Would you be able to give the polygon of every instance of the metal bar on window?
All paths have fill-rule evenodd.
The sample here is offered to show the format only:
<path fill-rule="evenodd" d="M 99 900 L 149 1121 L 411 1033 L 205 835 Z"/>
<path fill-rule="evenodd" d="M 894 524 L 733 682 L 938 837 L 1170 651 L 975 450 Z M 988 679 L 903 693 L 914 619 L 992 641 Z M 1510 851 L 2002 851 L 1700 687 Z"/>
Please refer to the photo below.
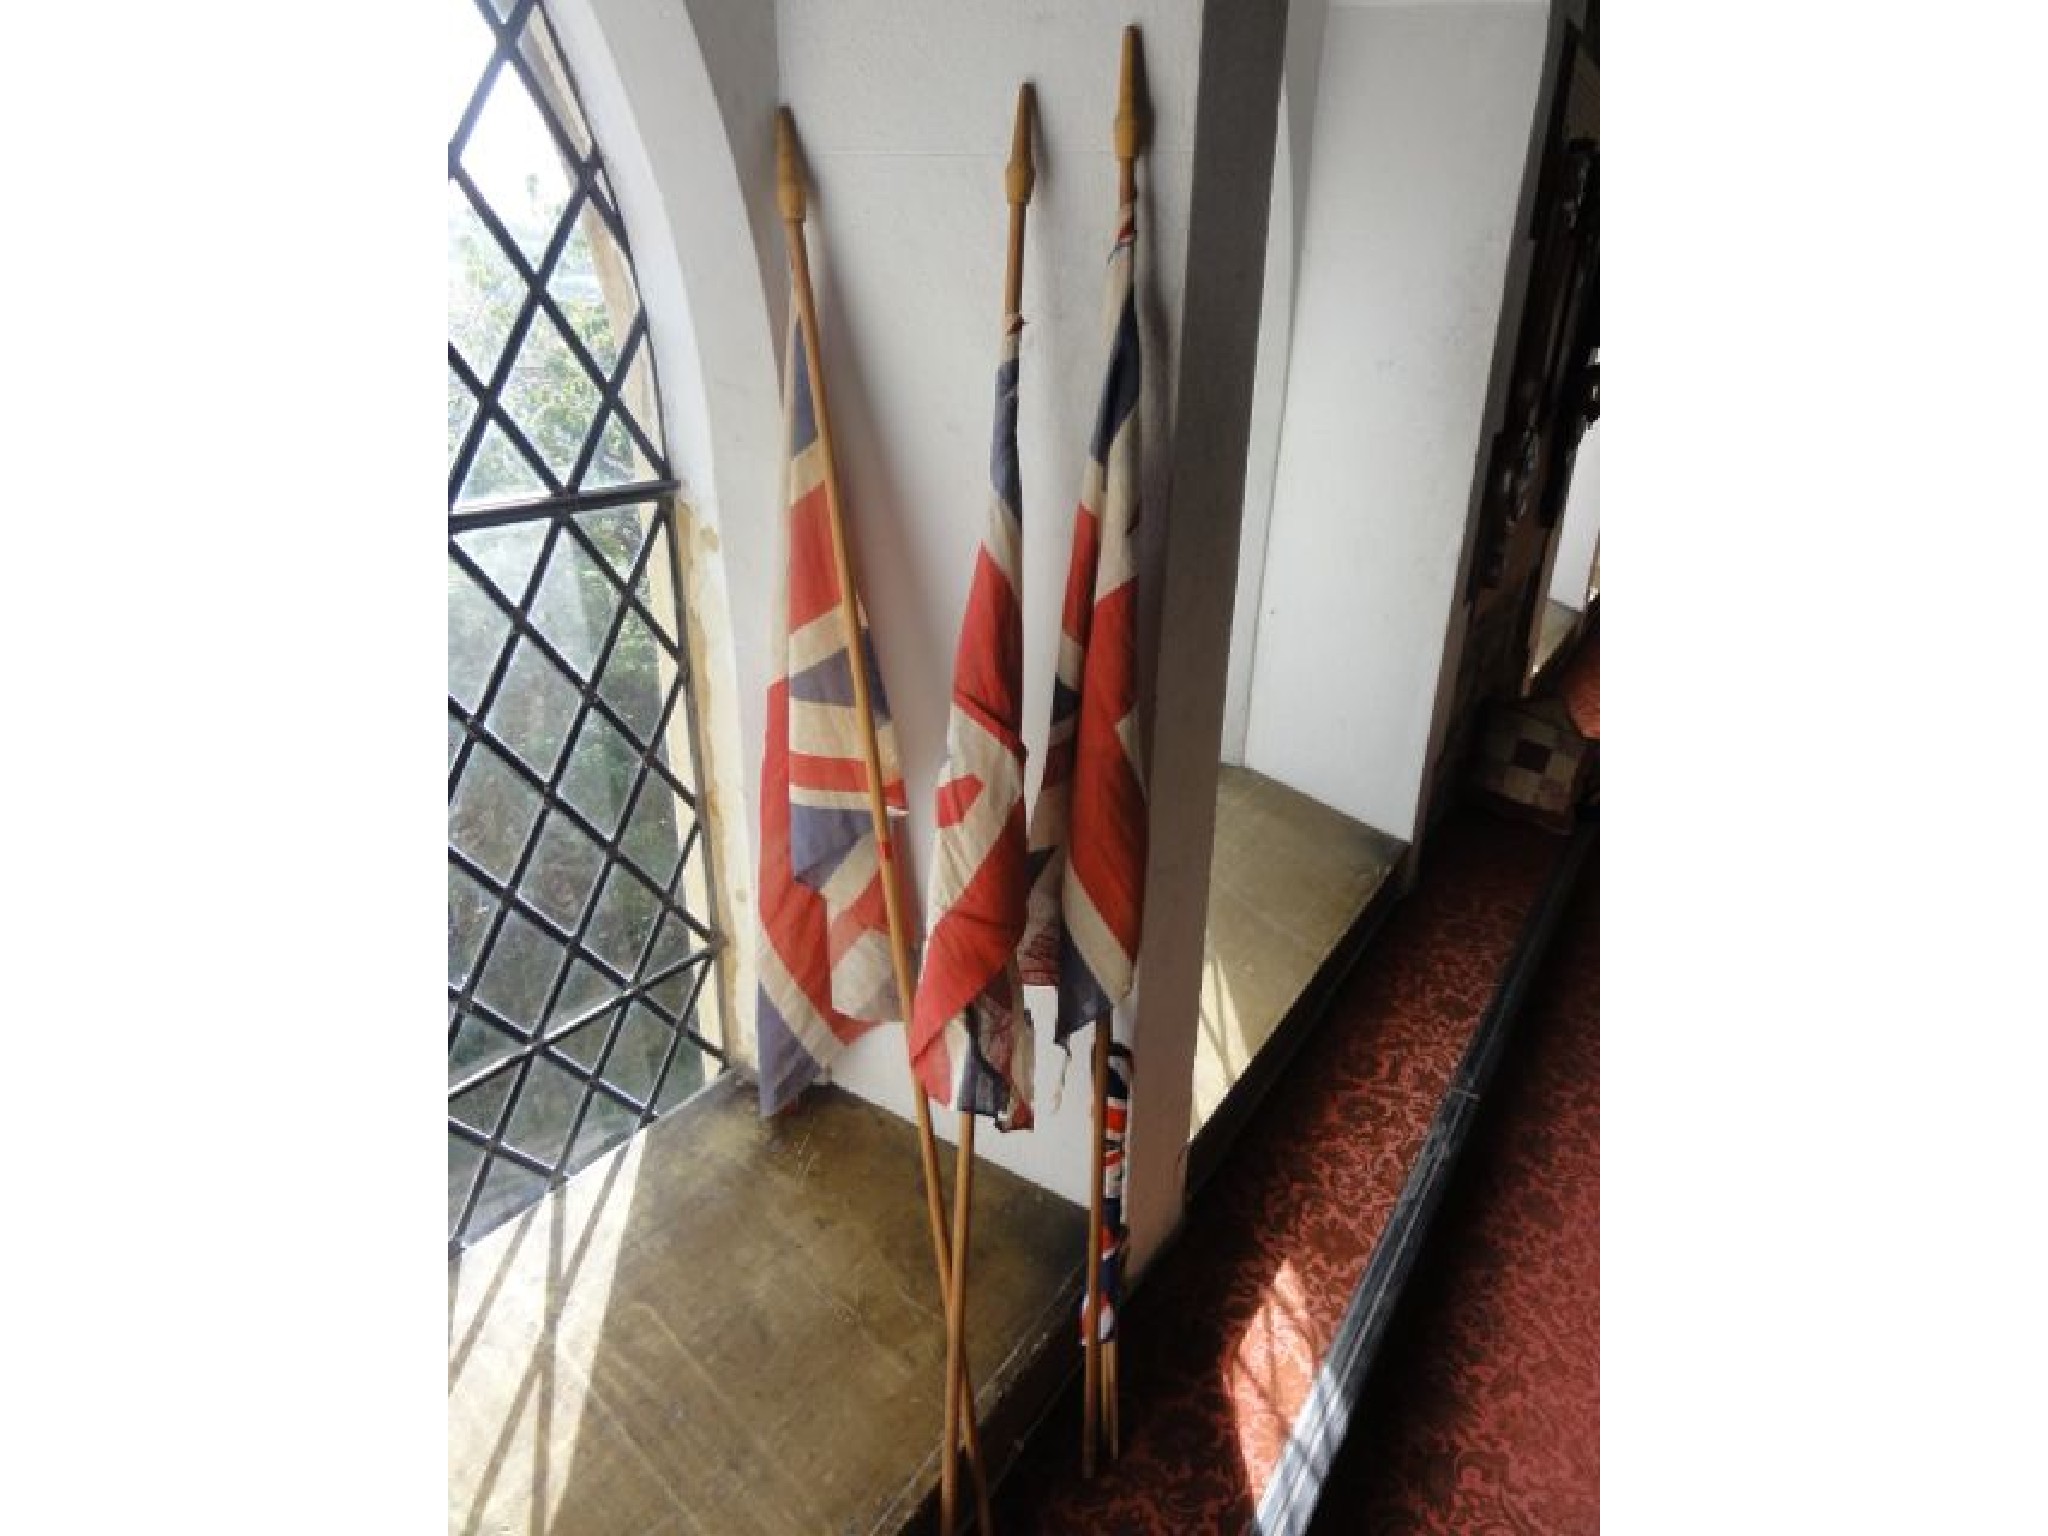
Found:
<path fill-rule="evenodd" d="M 614 508 L 638 502 L 652 501 L 679 490 L 679 484 L 672 478 L 522 500 L 479 504 L 449 511 L 448 517 L 451 534 L 494 527 L 548 516 L 564 516 Z"/>

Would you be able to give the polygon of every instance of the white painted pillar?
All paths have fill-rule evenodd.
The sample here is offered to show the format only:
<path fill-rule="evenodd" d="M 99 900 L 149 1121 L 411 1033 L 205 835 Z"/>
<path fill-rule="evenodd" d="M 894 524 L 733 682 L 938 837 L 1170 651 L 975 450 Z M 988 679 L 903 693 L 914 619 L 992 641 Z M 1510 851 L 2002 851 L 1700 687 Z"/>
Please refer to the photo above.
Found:
<path fill-rule="evenodd" d="M 1212 0 L 1204 9 L 1185 291 L 1170 443 L 1171 501 L 1155 530 L 1165 539 L 1164 561 L 1152 564 L 1160 608 L 1149 741 L 1151 841 L 1136 1034 L 1127 1213 L 1135 1268 L 1140 1273 L 1179 1224 L 1183 1203 L 1217 782 L 1253 413 L 1287 8 L 1232 0 Z"/>

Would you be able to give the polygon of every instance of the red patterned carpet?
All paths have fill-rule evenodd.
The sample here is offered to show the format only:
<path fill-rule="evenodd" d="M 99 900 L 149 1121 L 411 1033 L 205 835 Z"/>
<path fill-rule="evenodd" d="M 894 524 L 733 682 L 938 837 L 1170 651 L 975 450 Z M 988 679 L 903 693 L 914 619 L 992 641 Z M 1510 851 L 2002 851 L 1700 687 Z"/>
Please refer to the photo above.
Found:
<path fill-rule="evenodd" d="M 1475 1533 L 1575 1536 L 1599 1529 L 1599 905 L 1597 872 L 1589 866 L 1500 1069 L 1329 1482 L 1309 1536 L 1470 1536 Z"/>
<path fill-rule="evenodd" d="M 1005 1536 L 1031 1532 L 1126 1536 L 1237 1536 L 1248 1522 L 1375 1242 L 1383 1229 L 1439 1101 L 1564 840 L 1528 827 L 1467 811 L 1432 836 L 1420 884 L 1395 910 L 1354 974 L 1191 1214 L 1184 1235 L 1132 1299 L 1123 1332 L 1123 1456 L 1088 1482 L 1078 1476 L 1079 1386 L 1069 1393 L 1002 1484 L 995 1521 Z"/>

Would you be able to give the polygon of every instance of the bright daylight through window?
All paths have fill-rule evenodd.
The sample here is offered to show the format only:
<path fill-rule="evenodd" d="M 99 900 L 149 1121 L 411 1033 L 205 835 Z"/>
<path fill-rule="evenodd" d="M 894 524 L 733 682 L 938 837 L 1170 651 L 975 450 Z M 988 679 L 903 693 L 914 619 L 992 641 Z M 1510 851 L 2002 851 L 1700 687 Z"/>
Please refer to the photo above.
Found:
<path fill-rule="evenodd" d="M 715 912 L 700 809 L 681 575 L 670 525 L 675 486 L 664 451 L 648 336 L 616 201 L 555 35 L 536 0 L 442 0 L 453 126 L 448 159 L 448 936 L 449 1246 L 456 1252 L 693 1092 L 719 1070 Z"/>

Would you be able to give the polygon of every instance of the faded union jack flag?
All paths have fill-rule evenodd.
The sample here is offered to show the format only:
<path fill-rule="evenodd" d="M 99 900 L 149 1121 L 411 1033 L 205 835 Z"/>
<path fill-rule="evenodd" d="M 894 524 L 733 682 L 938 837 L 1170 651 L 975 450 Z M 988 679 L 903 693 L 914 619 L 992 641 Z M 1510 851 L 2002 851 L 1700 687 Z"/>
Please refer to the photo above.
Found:
<path fill-rule="evenodd" d="M 793 318 L 788 351 L 787 561 L 775 676 L 769 687 L 761 787 L 760 909 L 762 930 L 758 1024 L 761 1110 L 767 1116 L 782 1109 L 853 1041 L 873 1025 L 905 1017 L 893 978 L 878 853 L 867 791 L 867 772 L 843 622 L 810 372 Z M 857 610 L 887 807 L 900 816 L 907 805 L 896 744 L 864 610 Z"/>
<path fill-rule="evenodd" d="M 1128 1129 L 1132 1054 L 1122 1043 L 1111 1044 L 1104 1121 L 1104 1189 L 1101 1258 L 1099 1274 L 1100 1306 L 1097 1337 L 1106 1340 L 1115 1337 L 1121 1293 L 1121 1274 L 1128 1245 L 1128 1230 L 1123 1216 L 1126 1175 L 1125 1149 Z M 1085 1338 L 1085 1296 L 1084 1292 L 1083 1334 Z"/>
<path fill-rule="evenodd" d="M 1148 826 L 1136 708 L 1136 583 L 1134 534 L 1139 514 L 1139 446 L 1140 350 L 1133 292 L 1134 209 L 1125 205 L 1109 266 L 1105 322 L 1109 356 L 1074 528 L 1045 771 L 1029 829 L 1031 885 L 1026 935 L 1020 953 L 1024 981 L 1059 988 L 1055 1038 L 1063 1044 L 1073 1031 L 1108 1017 L 1132 986 L 1140 934 Z"/>
<path fill-rule="evenodd" d="M 929 904 L 933 915 L 917 995 L 911 1047 L 922 1091 L 951 1108 L 994 1117 L 1004 1131 L 1032 1124 L 1032 1044 L 1015 955 L 1024 928 L 1027 873 L 1023 807 L 1022 626 L 1019 595 L 1020 491 L 1016 436 L 1021 318 L 1013 315 L 1006 322 L 998 373 L 991 471 L 994 492 L 956 651 L 946 767 L 936 791 L 936 838 Z"/>

